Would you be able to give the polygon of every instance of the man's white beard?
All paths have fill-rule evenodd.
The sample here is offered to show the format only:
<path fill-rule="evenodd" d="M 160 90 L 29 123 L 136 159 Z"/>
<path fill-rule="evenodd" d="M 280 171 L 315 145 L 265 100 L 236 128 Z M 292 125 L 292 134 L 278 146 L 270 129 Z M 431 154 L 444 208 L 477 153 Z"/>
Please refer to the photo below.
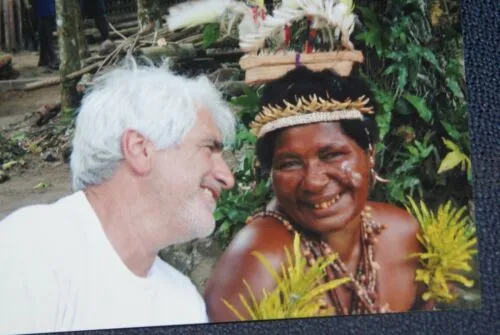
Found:
<path fill-rule="evenodd" d="M 208 210 L 200 204 L 195 204 L 191 202 L 183 208 L 181 217 L 173 223 L 176 227 L 175 231 L 179 232 L 179 236 L 175 236 L 176 243 L 184 243 L 194 239 L 207 237 L 213 233 L 215 229 L 215 220 L 211 214 L 208 214 Z"/>

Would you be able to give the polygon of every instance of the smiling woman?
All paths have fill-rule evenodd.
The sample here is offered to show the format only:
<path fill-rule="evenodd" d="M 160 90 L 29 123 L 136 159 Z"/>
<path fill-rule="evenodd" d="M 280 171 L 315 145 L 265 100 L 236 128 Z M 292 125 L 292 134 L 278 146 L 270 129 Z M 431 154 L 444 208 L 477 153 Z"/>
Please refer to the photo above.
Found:
<path fill-rule="evenodd" d="M 325 308 L 330 307 L 338 315 L 376 313 L 389 311 L 400 312 L 431 307 L 420 300 L 422 288 L 414 281 L 419 260 L 407 258 L 409 254 L 421 251 L 417 240 L 418 222 L 404 210 L 391 205 L 369 201 L 369 193 L 375 182 L 382 179 L 375 172 L 374 144 L 378 136 L 374 116 L 376 108 L 371 97 L 371 93 L 362 80 L 352 77 L 342 77 L 329 70 L 315 72 L 303 67 L 299 67 L 265 86 L 261 103 L 263 111 L 250 126 L 257 136 L 256 153 L 258 161 L 258 176 L 270 177 L 275 197 L 263 212 L 256 213 L 234 239 L 216 266 L 205 293 L 211 321 L 229 321 L 249 317 L 240 296 L 246 290 L 244 279 L 259 301 L 264 298 L 263 289 L 270 293 L 277 285 L 276 280 L 251 252 L 257 250 L 265 256 L 276 271 L 280 273 L 282 264 L 289 266 L 284 248 L 292 249 L 294 232 L 300 232 L 302 240 L 302 253 L 311 266 L 320 258 L 336 253 L 340 256 L 326 268 L 325 283 L 341 278 L 350 278 L 350 282 L 324 293 Z M 224 299 L 241 313 L 238 319 L 220 299 Z"/>

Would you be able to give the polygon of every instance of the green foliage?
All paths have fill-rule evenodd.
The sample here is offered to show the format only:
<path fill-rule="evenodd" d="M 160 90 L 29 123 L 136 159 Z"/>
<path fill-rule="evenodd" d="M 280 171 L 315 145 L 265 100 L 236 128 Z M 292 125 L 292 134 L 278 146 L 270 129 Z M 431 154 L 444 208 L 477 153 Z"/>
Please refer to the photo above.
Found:
<path fill-rule="evenodd" d="M 237 159 L 237 164 L 233 169 L 233 174 L 236 181 L 236 185 L 233 189 L 223 192 L 215 213 L 215 218 L 218 226 L 217 233 L 222 244 L 226 245 L 235 233 L 244 225 L 246 220 L 254 211 L 263 206 L 270 200 L 271 194 L 271 189 L 266 181 L 261 181 L 256 185 L 253 173 L 254 149 L 256 137 L 249 132 L 248 124 L 254 117 L 258 111 L 258 106 L 260 97 L 258 91 L 247 87 L 241 96 L 234 98 L 231 102 L 232 106 L 237 110 L 237 116 L 239 120 L 236 137 L 234 145 L 231 149 L 232 153 Z"/>
<path fill-rule="evenodd" d="M 206 24 L 203 30 L 203 45 L 204 49 L 209 47 L 219 39 L 220 35 L 220 27 L 219 23 L 209 23 L 207 24 Z"/>
<path fill-rule="evenodd" d="M 465 85 L 461 36 L 456 30 L 460 7 L 454 2 L 447 1 L 447 9 L 439 2 L 442 11 L 421 6 L 422 0 L 404 0 L 387 2 L 365 1 L 356 1 L 355 10 L 362 24 L 362 29 L 353 35 L 356 47 L 364 52 L 366 61 L 360 72 L 373 90 L 375 99 L 379 106 L 376 117 L 380 132 L 380 141 L 377 145 L 377 169 L 381 176 L 391 180 L 389 184 L 377 184 L 372 193 L 373 199 L 402 205 L 406 203 L 406 196 L 418 197 L 431 206 L 443 203 L 444 199 L 450 199 L 461 205 L 465 205 L 472 194 L 471 184 L 472 180 Z M 240 124 L 236 143 L 232 152 L 238 156 L 238 164 L 233 170 L 238 183 L 234 189 L 223 194 L 216 216 L 223 237 L 228 240 L 244 223 L 247 216 L 259 207 L 272 195 L 265 182 L 253 186 L 252 162 L 255 139 L 248 131 L 248 126 L 259 109 L 260 89 L 246 88 L 242 96 L 233 99 L 231 103 L 236 110 Z M 299 32 L 302 27 L 299 22 L 291 27 Z"/>
<path fill-rule="evenodd" d="M 461 166 L 462 171 L 466 171 L 469 179 L 472 178 L 471 161 L 469 157 L 463 153 L 460 149 L 456 144 L 449 140 L 443 139 L 443 142 L 450 151 L 444 158 L 441 163 L 439 169 L 437 173 L 439 174 L 452 169 L 459 165 Z"/>
<path fill-rule="evenodd" d="M 62 125 L 69 126 L 71 125 L 74 120 L 74 118 L 76 110 L 75 108 L 63 108 L 61 115 L 60 121 Z"/>
<path fill-rule="evenodd" d="M 239 119 L 245 127 L 248 127 L 250 123 L 259 111 L 260 96 L 257 90 L 252 89 L 248 87 L 244 87 L 242 95 L 238 97 L 234 97 L 230 103 L 237 109 L 237 115 Z"/>
<path fill-rule="evenodd" d="M 13 134 L 9 139 L 0 134 L 0 167 L 24 155 L 26 152 L 22 146 L 21 142 L 24 138 L 26 134 L 19 132 Z"/>
<path fill-rule="evenodd" d="M 375 99 L 380 106 L 376 118 L 380 131 L 380 142 L 377 146 L 377 165 L 382 176 L 391 180 L 389 184 L 377 186 L 373 194 L 375 199 L 400 204 L 405 203 L 405 194 L 423 196 L 426 201 L 437 202 L 441 199 L 453 198 L 464 204 L 467 196 L 471 194 L 470 147 L 468 127 L 465 85 L 460 34 L 456 33 L 456 17 L 459 13 L 454 5 L 448 6 L 448 10 L 438 10 L 435 3 L 430 12 L 423 11 L 422 0 L 404 0 L 391 2 L 389 6 L 382 2 L 369 2 L 367 6 L 356 6 L 363 28 L 355 36 L 359 47 L 365 53 L 367 61 L 361 71 L 375 93 Z M 462 160 L 458 164 L 466 165 L 467 173 L 439 173 L 459 156 Z M 440 138 L 450 138 L 455 145 L 457 150 L 449 148 Z M 454 153 L 446 159 L 451 149 Z"/>

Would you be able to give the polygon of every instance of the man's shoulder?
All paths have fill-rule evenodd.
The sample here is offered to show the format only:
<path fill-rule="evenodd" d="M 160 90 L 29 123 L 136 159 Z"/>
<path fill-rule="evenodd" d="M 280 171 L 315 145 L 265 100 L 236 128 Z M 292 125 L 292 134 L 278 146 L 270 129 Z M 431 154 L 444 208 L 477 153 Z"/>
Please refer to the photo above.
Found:
<path fill-rule="evenodd" d="M 171 307 L 170 301 L 173 293 L 182 299 L 178 301 L 179 305 L 177 306 L 179 311 L 187 308 L 191 310 L 190 316 L 197 322 L 206 322 L 206 314 L 205 303 L 200 293 L 190 278 L 174 267 L 167 262 L 158 257 L 155 263 L 156 274 L 159 278 L 158 284 L 163 288 L 167 299 L 164 301 Z"/>
<path fill-rule="evenodd" d="M 198 292 L 195 286 L 190 278 L 179 270 L 161 258 L 157 257 L 155 262 L 156 274 L 159 277 L 160 281 L 165 281 L 177 288 L 193 292 Z"/>
<path fill-rule="evenodd" d="M 0 245 L 7 247 L 14 247 L 18 249 L 25 247 L 32 249 L 36 247 L 60 245 L 64 244 L 72 234 L 77 234 L 72 224 L 76 218 L 72 214 L 72 210 L 78 202 L 81 195 L 71 194 L 49 204 L 44 204 L 30 205 L 16 210 L 0 221 Z"/>

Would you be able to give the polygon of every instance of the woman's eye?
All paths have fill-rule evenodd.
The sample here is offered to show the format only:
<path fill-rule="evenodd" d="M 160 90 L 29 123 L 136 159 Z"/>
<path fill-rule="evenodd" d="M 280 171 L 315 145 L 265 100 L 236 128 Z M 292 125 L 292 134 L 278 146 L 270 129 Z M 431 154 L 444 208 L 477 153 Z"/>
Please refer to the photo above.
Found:
<path fill-rule="evenodd" d="M 291 161 L 289 162 L 278 163 L 277 166 L 278 169 L 289 169 L 294 168 L 299 166 L 299 164 L 300 163 Z"/>
<path fill-rule="evenodd" d="M 328 153 L 327 153 L 323 155 L 322 154 L 322 158 L 327 160 L 329 159 L 333 159 L 341 156 L 344 154 L 341 152 L 330 152 Z"/>

